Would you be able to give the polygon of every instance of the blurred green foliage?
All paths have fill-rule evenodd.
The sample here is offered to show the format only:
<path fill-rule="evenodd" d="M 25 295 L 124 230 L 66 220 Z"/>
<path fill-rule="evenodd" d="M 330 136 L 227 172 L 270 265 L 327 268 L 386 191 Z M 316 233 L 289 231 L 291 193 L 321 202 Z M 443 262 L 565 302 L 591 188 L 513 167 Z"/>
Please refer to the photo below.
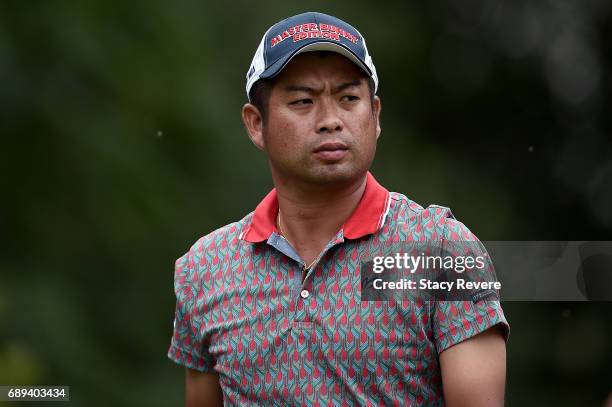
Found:
<path fill-rule="evenodd" d="M 174 315 L 173 262 L 199 237 L 250 212 L 271 187 L 266 160 L 248 141 L 238 114 L 244 101 L 245 74 L 262 34 L 269 25 L 287 16 L 312 9 L 333 14 L 356 25 L 365 36 L 379 73 L 383 131 L 373 172 L 388 189 L 400 191 L 421 204 L 445 204 L 483 240 L 611 240 L 610 118 L 602 112 L 610 111 L 610 9 L 608 1 L 524 3 L 436 1 L 432 2 L 334 3 L 315 1 L 302 8 L 287 2 L 221 2 L 103 1 L 73 2 L 60 0 L 51 2 L 0 2 L 0 111 L 2 192 L 0 225 L 0 384 L 70 384 L 73 406 L 165 406 L 183 403 L 183 370 L 166 359 Z M 504 303 L 512 331 L 508 351 L 508 406 L 600 405 L 610 390 L 612 307 L 607 303 Z"/>

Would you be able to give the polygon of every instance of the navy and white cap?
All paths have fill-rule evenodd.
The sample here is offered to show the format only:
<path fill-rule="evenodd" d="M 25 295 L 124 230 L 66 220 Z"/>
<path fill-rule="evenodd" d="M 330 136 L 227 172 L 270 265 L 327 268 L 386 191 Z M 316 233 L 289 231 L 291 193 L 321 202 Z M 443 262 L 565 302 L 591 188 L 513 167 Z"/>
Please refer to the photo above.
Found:
<path fill-rule="evenodd" d="M 256 52 L 246 76 L 247 81 L 246 86 L 247 98 L 254 83 L 260 79 L 271 78 L 280 73 L 293 57 L 301 53 L 311 51 L 329 51 L 336 52 L 346 57 L 354 63 L 373 79 L 376 93 L 378 86 L 378 79 L 372 59 L 368 52 L 364 38 L 356 29 L 347 23 L 335 17 L 317 12 L 308 12 L 287 18 L 275 24 L 266 31 Z"/>

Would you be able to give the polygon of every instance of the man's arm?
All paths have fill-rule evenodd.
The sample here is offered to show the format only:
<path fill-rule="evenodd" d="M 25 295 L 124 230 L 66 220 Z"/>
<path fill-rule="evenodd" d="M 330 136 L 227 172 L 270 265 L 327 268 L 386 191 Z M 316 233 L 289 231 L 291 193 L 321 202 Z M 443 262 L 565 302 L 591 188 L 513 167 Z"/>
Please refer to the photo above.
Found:
<path fill-rule="evenodd" d="M 505 341 L 499 328 L 493 327 L 473 337 L 446 349 L 439 355 L 445 401 L 447 407 L 495 407 L 504 405 L 504 399 L 506 368 L 506 350 Z"/>
<path fill-rule="evenodd" d="M 219 382 L 219 375 L 215 372 L 208 372 L 204 373 L 192 369 L 186 368 L 186 393 L 185 402 L 186 407 L 212 407 L 223 406 L 223 397 L 221 388 Z"/>

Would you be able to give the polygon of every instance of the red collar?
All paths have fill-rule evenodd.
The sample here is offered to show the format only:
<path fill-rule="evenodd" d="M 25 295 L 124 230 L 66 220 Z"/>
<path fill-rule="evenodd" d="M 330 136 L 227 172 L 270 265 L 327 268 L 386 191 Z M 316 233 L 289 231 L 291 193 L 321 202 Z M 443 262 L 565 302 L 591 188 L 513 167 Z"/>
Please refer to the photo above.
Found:
<path fill-rule="evenodd" d="M 389 192 L 377 182 L 369 171 L 367 174 L 366 186 L 362 197 L 354 211 L 347 220 L 343 226 L 343 234 L 345 238 L 356 239 L 366 235 L 374 233 L 380 229 L 384 223 L 385 218 L 389 208 Z M 276 228 L 275 222 L 278 211 L 278 202 L 276 189 L 273 189 L 259 204 L 256 208 L 250 224 L 245 231 L 241 234 L 240 238 L 251 243 L 260 242 L 268 239 L 272 233 Z"/>

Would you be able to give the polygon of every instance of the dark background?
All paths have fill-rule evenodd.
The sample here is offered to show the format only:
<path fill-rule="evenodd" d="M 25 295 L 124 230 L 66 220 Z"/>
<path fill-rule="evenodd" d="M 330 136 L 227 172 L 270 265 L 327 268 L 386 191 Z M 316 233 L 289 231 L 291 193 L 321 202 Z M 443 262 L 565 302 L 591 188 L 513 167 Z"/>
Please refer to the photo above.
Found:
<path fill-rule="evenodd" d="M 373 171 L 380 183 L 424 205 L 435 203 L 447 206 L 483 240 L 612 240 L 612 144 L 610 135 L 612 38 L 611 1 L 595 0 L 538 1 L 460 0 L 416 2 L 350 2 L 334 5 L 319 0 L 297 8 L 289 2 L 168 2 L 159 0 L 56 2 L 0 2 L 0 169 L 2 184 L 0 206 L 0 384 L 70 385 L 74 406 L 169 406 L 183 403 L 183 370 L 166 359 L 174 317 L 173 264 L 197 238 L 250 212 L 272 186 L 265 157 L 250 144 L 238 114 L 245 99 L 245 75 L 262 34 L 271 24 L 289 15 L 315 10 L 333 14 L 355 25 L 364 35 L 379 73 L 383 131 Z M 503 305 L 512 330 L 508 351 L 507 406 L 601 406 L 612 388 L 612 303 L 508 303 Z"/>

